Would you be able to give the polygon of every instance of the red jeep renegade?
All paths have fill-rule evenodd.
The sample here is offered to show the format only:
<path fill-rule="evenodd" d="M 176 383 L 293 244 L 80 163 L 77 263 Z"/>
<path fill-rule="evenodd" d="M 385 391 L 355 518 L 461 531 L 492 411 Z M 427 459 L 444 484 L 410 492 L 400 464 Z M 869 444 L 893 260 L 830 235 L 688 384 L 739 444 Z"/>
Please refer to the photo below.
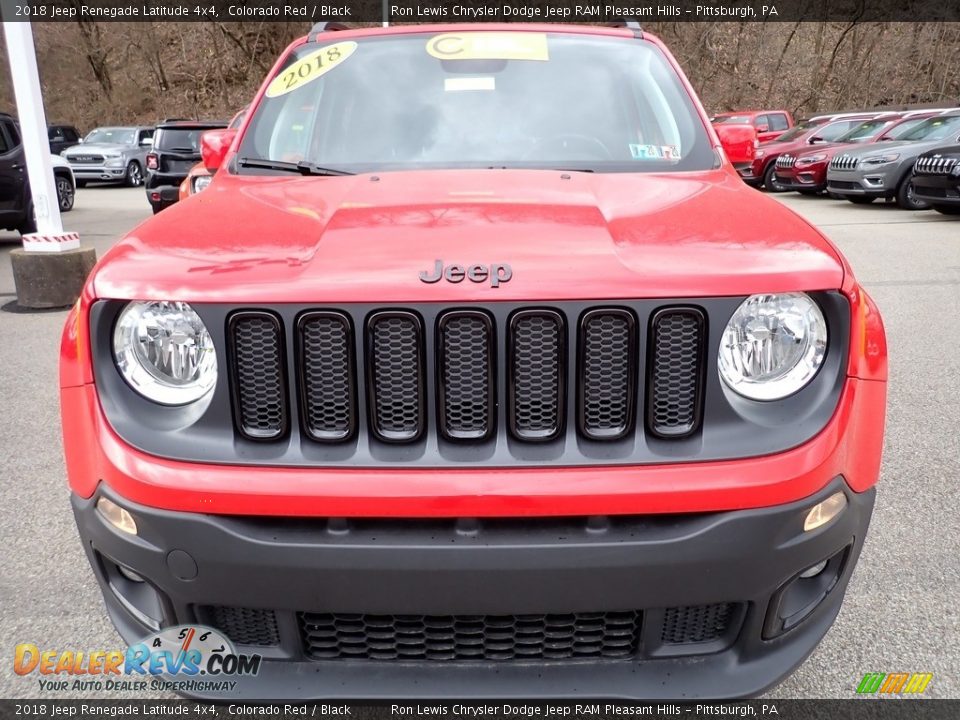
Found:
<path fill-rule="evenodd" d="M 491 696 L 749 696 L 774 685 L 802 663 L 833 624 L 865 538 L 880 464 L 888 369 L 882 319 L 835 247 L 800 217 L 741 183 L 684 74 L 661 42 L 633 26 L 411 26 L 334 31 L 318 28 L 286 49 L 257 95 L 241 128 L 208 132 L 203 145 L 206 166 L 219 169 L 207 190 L 136 227 L 101 260 L 65 327 L 61 375 L 66 460 L 78 529 L 113 622 L 128 643 L 171 626 L 197 624 L 214 628 L 263 663 L 230 697 Z"/>

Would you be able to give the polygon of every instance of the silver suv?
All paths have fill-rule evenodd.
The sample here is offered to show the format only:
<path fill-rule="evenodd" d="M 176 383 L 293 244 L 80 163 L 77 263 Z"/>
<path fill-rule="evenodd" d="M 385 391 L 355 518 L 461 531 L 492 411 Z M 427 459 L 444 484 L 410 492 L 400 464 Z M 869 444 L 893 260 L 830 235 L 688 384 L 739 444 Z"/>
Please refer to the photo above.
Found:
<path fill-rule="evenodd" d="M 904 209 L 919 210 L 929 207 L 927 202 L 915 196 L 911 179 L 911 172 L 918 156 L 935 147 L 954 144 L 960 137 L 960 110 L 953 110 L 928 118 L 893 142 L 879 142 L 838 154 L 832 159 L 827 172 L 827 192 L 845 197 L 853 203 L 869 203 L 878 198 L 895 198 L 898 205 Z"/>
<path fill-rule="evenodd" d="M 81 143 L 65 150 L 62 155 L 71 165 L 79 188 L 91 181 L 122 183 L 129 187 L 137 187 L 143 184 L 146 164 L 145 157 L 151 147 L 154 128 L 141 126 L 100 127 L 91 131 Z"/>

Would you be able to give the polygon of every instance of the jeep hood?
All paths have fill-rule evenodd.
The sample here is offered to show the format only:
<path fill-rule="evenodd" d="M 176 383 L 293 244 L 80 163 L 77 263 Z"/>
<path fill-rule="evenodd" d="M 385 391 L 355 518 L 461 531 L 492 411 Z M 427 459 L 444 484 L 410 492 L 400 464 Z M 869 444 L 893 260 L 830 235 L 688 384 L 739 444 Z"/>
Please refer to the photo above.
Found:
<path fill-rule="evenodd" d="M 448 302 L 722 296 L 778 291 L 840 289 L 845 268 L 835 249 L 806 222 L 774 200 L 746 187 L 730 169 L 701 173 L 596 174 L 529 170 L 466 170 L 402 172 L 340 177 L 232 176 L 221 172 L 207 189 L 138 226 L 106 255 L 93 276 L 94 294 L 107 298 L 259 303 L 278 302 Z M 445 265 L 510 264 L 512 280 L 493 288 L 489 282 L 421 282 L 419 272 L 433 270 L 438 259 Z"/>

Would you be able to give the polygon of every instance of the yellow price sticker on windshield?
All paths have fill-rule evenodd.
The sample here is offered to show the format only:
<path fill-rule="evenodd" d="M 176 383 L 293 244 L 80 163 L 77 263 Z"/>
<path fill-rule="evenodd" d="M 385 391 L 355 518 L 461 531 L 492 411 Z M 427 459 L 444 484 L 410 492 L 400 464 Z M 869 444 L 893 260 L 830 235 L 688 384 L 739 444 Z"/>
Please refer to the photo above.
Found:
<path fill-rule="evenodd" d="M 352 41 L 345 41 L 323 47 L 313 52 L 308 54 L 292 65 L 281 71 L 271 82 L 266 91 L 266 96 L 270 98 L 278 97 L 295 90 L 331 71 L 353 54 L 357 47 L 357 43 Z"/>
<path fill-rule="evenodd" d="M 528 60 L 545 61 L 549 60 L 546 34 L 526 32 L 469 32 L 448 33 L 435 36 L 427 42 L 426 49 L 429 55 L 442 60 Z"/>

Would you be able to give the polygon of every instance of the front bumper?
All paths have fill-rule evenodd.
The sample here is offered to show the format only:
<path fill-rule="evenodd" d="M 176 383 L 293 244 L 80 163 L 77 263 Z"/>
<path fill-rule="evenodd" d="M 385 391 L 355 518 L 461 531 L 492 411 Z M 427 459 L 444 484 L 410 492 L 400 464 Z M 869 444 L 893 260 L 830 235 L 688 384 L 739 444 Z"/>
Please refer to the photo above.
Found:
<path fill-rule="evenodd" d="M 881 168 L 876 170 L 866 171 L 861 169 L 853 170 L 840 170 L 830 169 L 827 173 L 827 191 L 838 195 L 851 196 L 892 197 L 896 192 L 896 172 Z"/>
<path fill-rule="evenodd" d="M 914 194 L 919 198 L 933 205 L 960 205 L 960 177 L 953 177 L 946 175 L 935 175 L 915 174 L 912 179 Z"/>
<path fill-rule="evenodd" d="M 115 182 L 123 182 L 126 176 L 126 163 L 117 166 L 99 165 L 70 165 L 76 179 L 88 181 Z"/>
<path fill-rule="evenodd" d="M 777 170 L 776 174 L 777 180 L 785 189 L 799 191 L 813 191 L 818 192 L 826 189 L 826 175 L 823 167 L 809 166 L 796 166 L 788 170 Z"/>
<path fill-rule="evenodd" d="M 127 501 L 102 484 L 91 498 L 71 497 L 80 535 L 115 625 L 129 644 L 149 634 L 149 613 L 160 626 L 190 623 L 217 625 L 228 635 L 273 638 L 269 645 L 237 645 L 240 651 L 264 656 L 259 676 L 240 681 L 230 698 L 290 698 L 467 696 L 530 697 L 739 697 L 755 695 L 780 681 L 808 656 L 834 621 L 862 546 L 874 502 L 874 490 L 856 493 L 839 476 L 810 498 L 777 506 L 717 513 L 630 516 L 464 520 L 340 520 L 219 516 L 154 509 Z M 491 616 L 500 629 L 492 641 L 500 651 L 530 641 L 502 627 L 545 614 L 568 619 L 572 613 L 638 613 L 628 656 L 507 660 L 357 659 L 357 646 L 376 649 L 396 640 L 378 633 L 387 620 L 476 622 L 477 616 Z M 311 660 L 310 619 L 301 612 L 345 618 L 349 628 L 338 640 L 347 650 L 343 658 Z M 804 533 L 803 520 L 811 506 L 836 492 L 843 492 L 850 504 L 829 525 Z M 126 507 L 137 521 L 138 537 L 116 531 L 95 508 L 103 495 Z M 156 600 L 143 604 L 143 589 L 116 572 L 118 563 L 146 578 Z M 814 579 L 797 579 L 802 571 L 829 558 L 827 568 Z M 375 618 L 359 638 L 356 614 Z M 426 645 L 448 641 L 427 631 Z"/>

